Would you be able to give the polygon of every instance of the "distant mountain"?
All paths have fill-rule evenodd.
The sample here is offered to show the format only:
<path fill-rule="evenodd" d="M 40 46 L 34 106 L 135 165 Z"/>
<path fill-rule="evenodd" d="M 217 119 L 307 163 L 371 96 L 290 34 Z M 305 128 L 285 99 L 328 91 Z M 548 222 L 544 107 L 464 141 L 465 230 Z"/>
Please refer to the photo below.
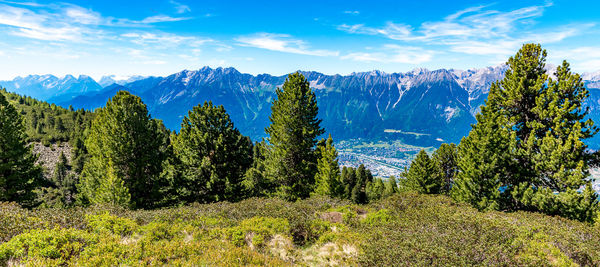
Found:
<path fill-rule="evenodd" d="M 115 84 L 119 85 L 123 85 L 129 83 L 146 78 L 148 77 L 146 76 L 141 76 L 137 75 L 126 78 L 120 78 L 115 75 L 110 75 L 108 76 L 103 76 L 98 82 L 99 86 L 106 87 Z"/>
<path fill-rule="evenodd" d="M 103 88 L 89 76 L 81 75 L 77 78 L 71 75 L 66 75 L 65 77 L 61 78 L 51 75 L 30 75 L 25 77 L 18 77 L 10 81 L 0 81 L 0 85 L 10 91 L 29 96 L 40 100 L 54 102 L 63 101 L 67 100 L 75 96 L 80 95 L 97 92 Z"/>
<path fill-rule="evenodd" d="M 384 140 L 401 140 L 409 144 L 428 145 L 437 145 L 441 142 L 457 142 L 469 132 L 471 124 L 475 122 L 474 116 L 486 99 L 491 83 L 503 77 L 506 66 L 500 66 L 468 70 L 437 70 L 417 69 L 404 73 L 387 73 L 379 71 L 353 73 L 349 75 L 327 75 L 316 72 L 303 72 L 317 96 L 323 126 L 338 140 L 357 138 Z M 275 89 L 284 83 L 286 76 L 258 75 L 243 74 L 233 68 L 204 68 L 193 71 L 187 70 L 164 77 L 147 77 L 128 82 L 118 81 L 111 77 L 103 77 L 102 84 L 111 84 L 103 88 L 87 76 L 80 76 L 78 80 L 70 76 L 60 79 L 50 75 L 40 76 L 30 76 L 0 83 L 9 90 L 66 106 L 72 105 L 76 108 L 94 109 L 101 106 L 119 90 L 128 90 L 141 97 L 154 117 L 162 119 L 170 129 L 179 129 L 182 118 L 193 106 L 208 101 L 225 106 L 237 127 L 245 134 L 257 140 L 265 136 L 264 129 L 269 124 L 270 104 L 275 96 Z M 591 94 L 588 104 L 595 120 L 600 122 L 600 73 L 583 75 Z M 600 148 L 600 142 L 593 141 L 594 146 Z"/>

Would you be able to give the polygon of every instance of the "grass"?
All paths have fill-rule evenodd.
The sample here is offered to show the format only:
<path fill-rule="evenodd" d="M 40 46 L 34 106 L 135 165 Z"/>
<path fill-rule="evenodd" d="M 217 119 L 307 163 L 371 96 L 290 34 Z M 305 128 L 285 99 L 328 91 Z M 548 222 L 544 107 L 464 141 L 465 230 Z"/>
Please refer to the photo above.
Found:
<path fill-rule="evenodd" d="M 214 203 L 148 211 L 144 210 L 135 211 L 109 207 L 25 210 L 12 203 L 0 203 L 0 265 L 46 265 L 50 266 L 79 265 L 109 266 L 120 265 L 150 266 L 171 265 L 214 265 L 221 266 L 236 265 L 277 266 L 293 264 L 304 266 L 344 265 L 349 266 L 594 266 L 600 265 L 600 228 L 580 222 L 528 212 L 480 212 L 443 196 L 404 193 L 367 205 L 353 205 L 345 201 L 326 198 L 312 198 L 292 203 L 277 199 L 250 199 L 235 203 Z"/>

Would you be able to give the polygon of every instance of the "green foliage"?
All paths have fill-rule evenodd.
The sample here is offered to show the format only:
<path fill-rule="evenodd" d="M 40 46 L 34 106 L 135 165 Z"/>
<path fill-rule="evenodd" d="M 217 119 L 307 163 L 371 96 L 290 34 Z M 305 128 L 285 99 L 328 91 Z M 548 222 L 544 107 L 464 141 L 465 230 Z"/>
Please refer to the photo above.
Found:
<path fill-rule="evenodd" d="M 276 186 L 274 194 L 288 200 L 294 200 L 308 197 L 313 190 L 318 156 L 316 149 L 317 137 L 325 132 L 320 126 L 321 120 L 317 118 L 318 110 L 316 97 L 304 76 L 299 73 L 289 74 L 282 87 L 276 90 L 277 98 L 273 100 L 271 108 L 270 125 L 265 131 L 268 135 L 269 151 L 266 157 L 265 167 L 267 179 L 271 180 Z"/>
<path fill-rule="evenodd" d="M 98 242 L 97 237 L 84 231 L 73 229 L 66 229 L 56 228 L 48 230 L 32 230 L 16 236 L 9 241 L 0 245 L 0 263 L 7 264 L 9 260 L 13 259 L 24 260 L 31 260 L 47 258 L 56 260 L 53 265 L 65 264 L 73 258 L 78 256 L 85 247 Z"/>
<path fill-rule="evenodd" d="M 442 187 L 440 192 L 445 194 L 449 194 L 455 177 L 459 171 L 457 163 L 458 157 L 457 145 L 451 143 L 451 144 L 444 143 L 432 154 L 432 159 L 435 163 L 440 172 L 439 176 L 440 175 L 443 181 Z"/>
<path fill-rule="evenodd" d="M 419 193 L 432 194 L 437 194 L 441 192 L 443 187 L 443 180 L 436 161 L 432 160 L 424 150 L 421 150 L 411 164 L 406 174 L 406 185 L 411 189 Z"/>
<path fill-rule="evenodd" d="M 351 199 L 352 190 L 356 184 L 357 179 L 356 174 L 356 172 L 354 168 L 344 166 L 342 169 L 341 179 L 342 187 L 344 188 L 343 197 L 343 198 L 347 199 Z"/>
<path fill-rule="evenodd" d="M 600 264 L 600 233 L 597 228 L 586 223 L 535 213 L 519 211 L 510 213 L 492 211 L 482 212 L 442 195 L 425 195 L 410 193 L 400 193 L 366 205 L 348 205 L 349 202 L 325 197 L 315 197 L 291 203 L 280 199 L 249 199 L 234 203 L 223 202 L 153 210 L 133 210 L 104 206 L 94 206 L 83 208 L 26 210 L 14 204 L 0 202 L 0 244 L 1 265 L 13 264 L 54 266 L 93 265 L 125 265 L 129 266 L 164 265 L 268 265 L 279 266 L 293 264 L 301 265 L 424 266 L 556 266 L 575 264 L 582 266 L 596 266 Z"/>
<path fill-rule="evenodd" d="M 399 192 L 398 185 L 396 181 L 396 177 L 392 176 L 391 175 L 388 179 L 387 183 L 385 184 L 385 188 L 383 193 L 383 197 L 388 197 Z"/>
<path fill-rule="evenodd" d="M 376 178 L 374 182 L 370 182 L 367 184 L 366 191 L 369 202 L 372 201 L 380 199 L 385 196 L 384 195 L 385 187 L 386 187 L 382 179 L 378 178 Z"/>
<path fill-rule="evenodd" d="M 393 221 L 394 217 L 389 209 L 381 209 L 376 212 L 368 213 L 364 219 L 361 222 L 365 224 L 370 226 L 383 225 L 387 224 Z"/>
<path fill-rule="evenodd" d="M 341 177 L 340 173 L 340 169 L 337 157 L 338 157 L 337 151 L 333 145 L 333 141 L 330 134 L 328 138 L 322 145 L 318 146 L 320 157 L 317 162 L 317 173 L 315 179 L 316 181 L 314 194 L 324 195 L 332 197 L 337 197 L 342 195 L 342 187 L 340 181 Z"/>
<path fill-rule="evenodd" d="M 7 100 L 3 93 L 0 93 L 0 201 L 15 201 L 22 205 L 31 207 L 35 205 L 35 196 L 34 189 L 42 184 L 42 176 L 41 169 L 35 162 L 37 158 L 32 152 L 31 146 L 26 144 L 26 137 L 23 124 L 20 115 L 17 111 Z"/>
<path fill-rule="evenodd" d="M 83 138 L 85 132 L 89 127 L 94 116 L 94 113 L 83 110 L 68 110 L 53 104 L 36 100 L 30 97 L 22 96 L 12 93 L 7 92 L 3 89 L 0 89 L 0 94 L 3 94 L 8 100 L 24 117 L 24 131 L 27 136 L 27 142 L 41 142 L 48 145 L 59 142 L 69 142 L 72 146 L 77 138 Z"/>
<path fill-rule="evenodd" d="M 265 242 L 269 240 L 273 236 L 277 234 L 285 235 L 289 235 L 290 231 L 290 227 L 289 223 L 286 219 L 265 217 L 255 217 L 241 221 L 237 227 L 230 228 L 226 230 L 228 238 L 235 244 L 239 246 L 246 245 L 246 242 L 250 243 L 255 247 L 259 248 L 265 245 Z"/>
<path fill-rule="evenodd" d="M 123 218 L 111 215 L 107 212 L 95 215 L 91 214 L 85 216 L 87 224 L 88 229 L 92 232 L 103 234 L 107 233 L 123 236 L 130 235 L 134 233 L 139 227 L 136 222 L 132 220 L 127 218 Z"/>
<path fill-rule="evenodd" d="M 274 184 L 265 177 L 265 155 L 268 153 L 267 146 L 264 140 L 254 144 L 252 154 L 253 161 L 252 165 L 246 172 L 244 176 L 244 181 L 241 183 L 244 185 L 245 191 L 248 197 L 263 197 L 269 195 L 273 190 Z"/>
<path fill-rule="evenodd" d="M 84 167 L 79 188 L 83 196 L 93 203 L 99 203 L 110 202 L 128 205 L 134 208 L 147 208 L 159 205 L 161 201 L 160 188 L 166 184 L 160 176 L 163 168 L 163 161 L 167 158 L 168 136 L 161 122 L 150 118 L 145 104 L 143 104 L 140 98 L 125 91 L 119 91 L 113 98 L 108 101 L 105 107 L 100 109 L 93 122 L 85 144 L 90 156 Z M 118 188 L 118 192 L 108 192 Z"/>
<path fill-rule="evenodd" d="M 591 119 L 584 119 L 589 111 L 583 105 L 589 94 L 580 76 L 571 72 L 568 62 L 563 62 L 555 71 L 556 80 L 549 78 L 545 69 L 546 52 L 540 45 L 526 44 L 507 63 L 509 67 L 501 81 L 492 84 L 488 98 L 485 105 L 477 116 L 477 121 L 468 137 L 461 142 L 459 150 L 459 166 L 461 170 L 458 176 L 453 194 L 457 200 L 468 202 L 480 209 L 501 209 L 512 210 L 519 209 L 536 210 L 587 221 L 593 220 L 597 204 L 589 204 L 587 200 L 582 202 L 576 197 L 549 197 L 554 193 L 571 195 L 581 187 L 586 185 L 589 166 L 596 161 L 596 155 L 590 152 L 582 141 L 595 135 L 598 131 Z M 557 210 L 548 206 L 561 206 L 570 208 Z M 582 211 L 577 215 L 572 213 L 573 209 Z M 557 202 L 569 202 L 558 204 L 547 204 Z M 497 192 L 502 187 L 502 193 Z"/>
<path fill-rule="evenodd" d="M 181 164 L 182 176 L 176 185 L 179 197 L 185 202 L 207 202 L 228 200 L 237 201 L 244 197 L 242 181 L 245 173 L 252 163 L 252 146 L 251 141 L 237 130 L 223 106 L 215 106 L 210 102 L 193 108 L 183 120 L 181 130 L 173 142 L 174 152 Z"/>

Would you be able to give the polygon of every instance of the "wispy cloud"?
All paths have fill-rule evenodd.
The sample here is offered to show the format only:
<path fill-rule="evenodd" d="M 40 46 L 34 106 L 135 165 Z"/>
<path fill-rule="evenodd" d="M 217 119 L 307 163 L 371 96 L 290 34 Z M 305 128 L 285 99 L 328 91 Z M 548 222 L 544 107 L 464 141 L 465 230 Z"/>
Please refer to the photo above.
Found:
<path fill-rule="evenodd" d="M 178 14 L 182 14 L 187 12 L 191 12 L 191 10 L 189 6 L 178 2 L 173 0 L 170 0 L 170 2 L 174 7 L 176 11 Z"/>
<path fill-rule="evenodd" d="M 524 7 L 505 12 L 491 9 L 487 6 L 475 6 L 451 14 L 439 21 L 425 21 L 415 28 L 405 23 L 387 22 L 383 27 L 374 27 L 363 24 L 341 24 L 337 28 L 348 33 L 380 36 L 390 39 L 407 43 L 418 43 L 428 45 L 440 45 L 447 46 L 450 51 L 468 54 L 481 55 L 507 55 L 512 53 L 522 44 L 526 42 L 554 43 L 576 35 L 580 34 L 593 25 L 589 24 L 569 25 L 540 32 L 529 32 L 527 27 L 535 24 L 535 19 L 542 16 L 546 8 L 551 7 L 552 3 L 548 2 L 542 5 Z"/>
<path fill-rule="evenodd" d="M 360 13 L 360 11 L 354 10 L 347 10 L 343 12 L 344 14 L 355 15 L 359 15 Z"/>
<path fill-rule="evenodd" d="M 419 64 L 431 61 L 435 52 L 431 50 L 427 50 L 419 47 L 403 46 L 391 44 L 388 44 L 375 51 L 365 52 L 357 52 L 348 54 L 341 57 L 342 59 L 346 59 L 363 62 L 395 63 L 412 64 Z"/>
<path fill-rule="evenodd" d="M 64 3 L 44 6 L 31 3 L 19 6 L 4 4 L 0 4 L 0 26 L 4 26 L 8 28 L 8 33 L 12 35 L 47 41 L 61 41 L 84 42 L 93 39 L 98 39 L 103 37 L 106 30 L 111 27 L 147 27 L 146 25 L 157 23 L 178 21 L 192 19 L 188 17 L 173 17 L 165 15 L 157 15 L 145 18 L 141 20 L 132 20 L 125 18 L 104 17 L 99 13 L 93 10 L 84 8 L 76 5 Z M 2 1 L 5 3 L 14 3 L 7 1 Z"/>
<path fill-rule="evenodd" d="M 38 13 L 28 9 L 4 5 L 0 5 L 0 25 L 9 26 L 9 34 L 35 39 L 57 41 L 82 41 L 83 37 L 90 34 L 98 34 L 99 31 L 84 27 L 76 20 L 89 21 L 90 17 L 84 17 L 81 13 L 75 12 L 71 9 L 67 9 L 64 14 L 56 15 L 50 14 Z M 74 20 L 76 22 L 66 22 Z M 59 20 L 58 17 L 64 17 Z"/>
<path fill-rule="evenodd" d="M 316 56 L 338 56 L 340 52 L 327 50 L 311 49 L 305 41 L 293 38 L 289 35 L 285 34 L 260 33 L 255 35 L 239 37 L 235 39 L 238 43 L 238 45 L 242 46 L 259 48 L 268 50 L 289 53 Z"/>
<path fill-rule="evenodd" d="M 193 36 L 184 36 L 166 33 L 160 33 L 138 32 L 132 32 L 130 33 L 121 34 L 121 38 L 122 37 L 130 41 L 139 45 L 157 45 L 157 44 L 166 46 L 173 45 L 180 45 L 185 44 L 186 46 L 195 47 L 200 46 L 207 43 L 216 42 L 212 39 L 208 38 L 201 38 Z"/>
<path fill-rule="evenodd" d="M 173 22 L 187 20 L 191 19 L 192 18 L 184 17 L 174 17 L 163 15 L 158 15 L 154 16 L 148 17 L 140 21 L 139 22 L 139 23 L 146 24 L 156 23 L 165 22 Z"/>

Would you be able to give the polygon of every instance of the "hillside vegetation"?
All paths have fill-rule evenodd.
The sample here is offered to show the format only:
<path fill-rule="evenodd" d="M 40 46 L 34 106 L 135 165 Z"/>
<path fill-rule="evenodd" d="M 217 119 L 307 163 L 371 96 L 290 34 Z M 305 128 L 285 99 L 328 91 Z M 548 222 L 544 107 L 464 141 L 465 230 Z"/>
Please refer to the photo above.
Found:
<path fill-rule="evenodd" d="M 600 130 L 588 116 L 589 110 L 584 104 L 589 95 L 579 75 L 572 72 L 567 61 L 556 68 L 556 80 L 545 74 L 546 51 L 536 44 L 526 44 L 509 60 L 505 78 L 491 85 L 489 96 L 469 134 L 458 144 L 443 144 L 431 154 L 422 149 L 399 179 L 381 180 L 363 165 L 356 168 L 340 168 L 338 153 L 331 134 L 325 139 L 316 96 L 307 79 L 300 72 L 289 75 L 271 103 L 270 126 L 264 129 L 269 138 L 254 142 L 236 128 L 224 107 L 207 102 L 197 105 L 183 118 L 180 132 L 170 132 L 162 122 L 152 117 L 141 98 L 126 91 L 119 91 L 104 106 L 93 113 L 63 109 L 24 97 L 0 94 L 0 204 L 0 249 L 0 265 L 91 265 L 95 266 L 180 265 L 270 265 L 453 266 L 600 266 L 600 205 L 588 177 L 590 168 L 600 165 L 600 152 L 591 151 L 583 141 L 598 134 Z M 44 175 L 30 144 L 40 137 L 50 143 L 69 142 L 72 147 L 71 160 L 60 152 L 51 176 Z"/>
<path fill-rule="evenodd" d="M 594 266 L 600 265 L 600 231 L 588 224 L 530 212 L 481 212 L 443 196 L 404 193 L 366 205 L 354 205 L 348 202 L 329 198 L 311 198 L 292 203 L 277 199 L 250 199 L 235 203 L 225 202 L 146 211 L 97 206 L 86 208 L 26 210 L 9 203 L 0 204 L 0 242 L 0 264 L 19 265 L 151 265 L 257 265 L 278 266 L 290 264 L 306 265 L 421 266 L 463 266 L 467 265 L 494 266 Z"/>

